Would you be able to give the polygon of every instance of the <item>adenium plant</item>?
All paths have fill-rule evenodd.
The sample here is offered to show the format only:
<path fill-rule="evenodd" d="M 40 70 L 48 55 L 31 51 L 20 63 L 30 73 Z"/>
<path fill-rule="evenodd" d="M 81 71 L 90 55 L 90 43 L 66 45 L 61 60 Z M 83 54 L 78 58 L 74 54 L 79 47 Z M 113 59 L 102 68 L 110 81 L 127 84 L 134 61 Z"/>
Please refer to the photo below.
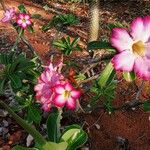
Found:
<path fill-rule="evenodd" d="M 29 113 L 36 114 L 38 113 L 31 109 L 35 110 L 33 105 L 40 104 L 42 110 L 50 114 L 46 121 L 47 133 L 46 137 L 42 136 L 41 133 L 34 128 L 21 118 L 7 105 L 2 101 L 0 101 L 0 105 L 6 109 L 12 116 L 28 133 L 32 135 L 35 140 L 35 144 L 33 149 L 44 150 L 75 150 L 83 145 L 87 140 L 87 133 L 78 125 L 73 125 L 67 126 L 62 132 L 60 122 L 62 118 L 62 113 L 66 110 L 64 107 L 71 111 L 75 110 L 77 106 L 77 102 L 82 95 L 80 90 L 82 82 L 79 84 L 75 77 L 75 73 L 71 76 L 74 82 L 71 82 L 63 73 L 62 69 L 63 65 L 63 60 L 59 61 L 55 64 L 52 60 L 46 65 L 44 66 L 44 70 L 37 76 L 42 65 L 32 61 L 27 60 L 25 56 L 19 55 L 14 52 L 20 38 L 25 29 L 32 30 L 33 22 L 32 24 L 31 16 L 23 5 L 18 6 L 19 11 L 16 11 L 15 8 L 10 8 L 5 10 L 4 16 L 0 21 L 4 23 L 8 22 L 13 25 L 19 35 L 12 49 L 14 55 L 0 55 L 0 63 L 3 64 L 0 79 L 1 83 L 0 86 L 3 87 L 5 83 L 10 84 L 11 91 L 17 95 L 14 96 L 27 99 L 28 93 L 30 98 L 29 102 L 24 105 L 29 106 Z M 145 17 L 138 17 L 131 23 L 130 30 L 117 27 L 113 28 L 112 33 L 110 38 L 110 42 L 102 41 L 95 41 L 88 44 L 88 49 L 105 49 L 113 52 L 107 65 L 97 78 L 90 90 L 97 95 L 91 101 L 90 106 L 95 105 L 101 96 L 106 98 L 104 105 L 104 109 L 109 111 L 110 113 L 115 110 L 112 105 L 112 100 L 114 97 L 114 93 L 116 85 L 115 79 L 116 71 L 129 72 L 134 72 L 136 76 L 144 80 L 150 80 L 150 16 Z M 65 42 L 65 51 L 68 51 L 67 47 L 71 45 L 72 47 L 77 44 L 78 40 L 76 39 L 70 45 L 70 39 L 68 36 L 68 42 Z M 16 146 L 12 149 L 15 150 L 28 149 L 20 146 Z M 78 80 L 82 79 L 85 80 L 86 76 L 79 73 Z M 64 45 L 59 42 L 56 45 L 64 48 Z M 72 50 L 71 48 L 67 55 L 71 54 Z M 16 61 L 12 60 L 16 57 Z"/>
<path fill-rule="evenodd" d="M 110 39 L 112 46 L 116 48 L 119 53 L 113 57 L 112 62 L 113 65 L 116 70 L 127 71 L 129 72 L 134 71 L 138 77 L 149 80 L 150 78 L 150 16 L 145 16 L 147 17 L 139 17 L 132 21 L 130 28 L 131 28 L 128 32 L 126 29 L 122 28 L 114 28 L 112 32 L 111 39 Z"/>

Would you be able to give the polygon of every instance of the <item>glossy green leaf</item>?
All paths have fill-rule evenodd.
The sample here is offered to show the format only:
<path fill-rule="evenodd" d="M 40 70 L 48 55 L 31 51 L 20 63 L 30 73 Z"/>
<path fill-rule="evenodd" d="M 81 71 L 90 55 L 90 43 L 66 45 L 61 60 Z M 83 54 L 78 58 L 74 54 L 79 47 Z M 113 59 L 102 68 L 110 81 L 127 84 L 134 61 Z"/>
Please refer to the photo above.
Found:
<path fill-rule="evenodd" d="M 114 78 L 115 74 L 116 74 L 113 66 L 111 62 L 110 61 L 100 75 L 98 79 L 98 85 L 101 87 L 103 87 L 110 83 Z"/>
<path fill-rule="evenodd" d="M 68 143 L 66 142 L 57 143 L 51 142 L 46 142 L 46 143 L 43 147 L 42 145 L 42 150 L 66 150 L 68 145 Z"/>
<path fill-rule="evenodd" d="M 40 149 L 34 148 L 28 148 L 20 146 L 16 146 L 11 149 L 13 150 L 38 150 Z"/>
<path fill-rule="evenodd" d="M 136 76 L 134 72 L 123 72 L 123 76 L 124 78 L 127 82 L 131 82 L 136 79 Z"/>
<path fill-rule="evenodd" d="M 50 114 L 47 120 L 47 129 L 48 137 L 51 142 L 56 142 L 57 143 L 59 139 L 60 135 L 60 124 L 61 116 L 61 112 L 55 111 L 57 112 L 50 113 Z"/>
<path fill-rule="evenodd" d="M 28 30 L 30 33 L 34 33 L 34 30 L 32 26 L 28 26 Z"/>
<path fill-rule="evenodd" d="M 83 131 L 83 130 L 80 126 L 76 125 L 70 125 L 72 126 L 68 126 L 65 130 L 60 139 L 60 141 L 66 141 L 68 144 L 67 150 L 75 150 L 84 144 L 87 140 L 87 135 L 85 131 Z"/>
<path fill-rule="evenodd" d="M 143 108 L 144 106 L 144 111 L 150 111 L 150 101 L 148 101 L 144 103 Z"/>
<path fill-rule="evenodd" d="M 90 50 L 103 49 L 108 49 L 106 50 L 111 51 L 115 52 L 115 50 L 111 45 L 109 42 L 103 41 L 93 41 L 89 43 L 88 42 L 87 49 Z"/>
<path fill-rule="evenodd" d="M 21 13 L 26 13 L 26 9 L 24 5 L 22 4 L 18 6 L 18 10 L 19 9 Z"/>

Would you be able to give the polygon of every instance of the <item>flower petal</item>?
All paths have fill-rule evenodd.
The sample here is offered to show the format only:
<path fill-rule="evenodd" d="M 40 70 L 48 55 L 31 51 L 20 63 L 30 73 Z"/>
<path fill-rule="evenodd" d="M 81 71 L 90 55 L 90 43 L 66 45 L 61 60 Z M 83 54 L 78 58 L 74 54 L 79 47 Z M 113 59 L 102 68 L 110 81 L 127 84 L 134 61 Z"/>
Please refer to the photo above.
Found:
<path fill-rule="evenodd" d="M 74 89 L 72 85 L 69 83 L 67 83 L 63 86 L 65 86 L 65 90 L 70 91 L 72 91 Z"/>
<path fill-rule="evenodd" d="M 121 52 L 121 53 L 114 56 L 112 60 L 113 65 L 116 70 L 127 71 L 132 71 L 133 70 L 134 62 L 135 59 L 133 53 L 132 55 L 130 51 L 125 51 Z"/>
<path fill-rule="evenodd" d="M 136 57 L 134 68 L 135 73 L 141 78 L 144 79 L 150 79 L 150 60 L 149 60 L 145 57 L 141 58 L 143 57 L 138 57 L 137 59 Z"/>
<path fill-rule="evenodd" d="M 144 26 L 143 19 L 141 17 L 137 17 L 139 18 L 134 19 L 131 24 L 131 34 L 134 40 L 138 41 L 141 40 L 144 42 L 144 33 L 143 35 L 144 30 Z"/>
<path fill-rule="evenodd" d="M 80 97 L 81 93 L 79 90 L 74 90 L 72 91 L 71 92 L 71 97 L 76 98 L 74 99 L 78 99 Z"/>
<path fill-rule="evenodd" d="M 21 25 L 24 29 L 25 27 L 26 29 L 27 25 L 26 23 L 22 23 Z"/>
<path fill-rule="evenodd" d="M 26 14 L 25 16 L 24 14 L 24 18 L 27 20 L 31 19 L 30 18 L 30 16 Z"/>
<path fill-rule="evenodd" d="M 24 14 L 22 13 L 20 13 L 19 16 L 20 19 L 24 19 Z"/>
<path fill-rule="evenodd" d="M 22 19 L 18 19 L 17 22 L 17 24 L 21 25 L 23 23 Z"/>
<path fill-rule="evenodd" d="M 145 54 L 147 58 L 150 58 L 150 41 L 149 43 L 145 43 Z"/>
<path fill-rule="evenodd" d="M 144 42 L 148 42 L 146 41 L 150 40 L 150 16 L 146 16 L 143 18 L 144 24 L 144 33 L 143 34 L 144 38 Z"/>
<path fill-rule="evenodd" d="M 27 20 L 26 23 L 27 25 L 31 25 L 31 21 L 29 20 Z"/>
<path fill-rule="evenodd" d="M 63 86 L 61 85 L 57 85 L 55 88 L 55 92 L 58 94 L 63 94 L 65 90 Z"/>
<path fill-rule="evenodd" d="M 58 107 L 63 107 L 65 105 L 66 101 L 65 97 L 62 95 L 56 95 L 53 100 L 54 104 Z"/>
<path fill-rule="evenodd" d="M 125 29 L 119 28 L 114 28 L 112 32 L 111 39 L 110 38 L 111 44 L 111 45 L 117 49 L 117 50 L 121 52 L 121 51 L 126 50 L 128 50 L 132 48 L 133 41 L 128 33 Z"/>
<path fill-rule="evenodd" d="M 76 100 L 72 97 L 71 97 L 67 100 L 66 104 L 67 108 L 72 110 L 73 109 L 77 108 L 76 107 Z"/>

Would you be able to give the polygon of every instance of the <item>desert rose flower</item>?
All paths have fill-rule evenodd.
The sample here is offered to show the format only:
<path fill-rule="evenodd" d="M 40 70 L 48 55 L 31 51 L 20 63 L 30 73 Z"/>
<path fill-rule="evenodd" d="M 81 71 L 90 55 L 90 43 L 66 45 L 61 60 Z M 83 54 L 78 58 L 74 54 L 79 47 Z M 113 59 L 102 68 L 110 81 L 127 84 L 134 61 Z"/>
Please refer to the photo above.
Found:
<path fill-rule="evenodd" d="M 81 92 L 73 87 L 70 83 L 67 83 L 63 85 L 56 85 L 54 89 L 55 92 L 54 103 L 57 107 L 64 107 L 66 105 L 67 108 L 70 109 L 75 109 L 76 107 L 76 102 L 79 97 L 80 97 L 81 93 Z"/>
<path fill-rule="evenodd" d="M 26 28 L 32 24 L 31 20 L 30 15 L 24 13 L 20 13 L 17 18 L 17 24 L 24 29 Z"/>
<path fill-rule="evenodd" d="M 3 22 L 9 22 L 11 20 L 15 17 L 15 14 L 16 12 L 14 7 L 7 9 L 4 14 L 4 17 L 0 20 Z"/>
<path fill-rule="evenodd" d="M 57 84 L 61 84 L 61 80 L 63 80 L 63 78 L 64 78 L 62 74 L 56 71 L 59 69 L 61 63 L 57 65 L 54 67 L 52 63 L 50 61 L 49 66 L 47 66 L 45 70 L 41 75 L 38 80 L 38 82 L 34 89 L 36 93 L 36 98 L 38 102 L 42 104 L 42 108 L 46 111 L 50 111 L 51 106 L 52 106 L 54 93 L 53 90 L 55 85 L 56 86 Z"/>
<path fill-rule="evenodd" d="M 130 32 L 129 33 L 126 29 L 120 28 L 114 28 L 112 32 L 111 39 L 110 39 L 112 46 L 116 48 L 118 50 L 119 54 L 115 55 L 112 60 L 113 65 L 116 70 L 125 71 L 129 71 L 127 72 L 134 71 L 140 78 L 145 79 L 150 79 L 150 16 L 145 16 L 147 17 L 139 17 L 132 21 L 130 28 L 131 28 Z"/>

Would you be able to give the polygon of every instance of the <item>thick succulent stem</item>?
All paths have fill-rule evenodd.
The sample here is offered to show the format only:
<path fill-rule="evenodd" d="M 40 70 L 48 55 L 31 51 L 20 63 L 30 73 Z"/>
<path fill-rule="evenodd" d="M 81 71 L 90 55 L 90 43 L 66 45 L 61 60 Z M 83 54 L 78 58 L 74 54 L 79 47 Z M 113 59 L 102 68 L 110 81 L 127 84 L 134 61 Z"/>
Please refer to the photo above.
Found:
<path fill-rule="evenodd" d="M 35 140 L 39 145 L 43 145 L 46 144 L 46 141 L 40 133 L 35 129 L 28 124 L 27 124 L 25 120 L 24 120 L 15 113 L 14 112 L 9 106 L 2 101 L 0 101 L 0 106 L 1 106 L 8 111 L 8 113 L 12 115 L 12 116 L 20 126 L 22 126 L 27 132 L 33 136 Z"/>

